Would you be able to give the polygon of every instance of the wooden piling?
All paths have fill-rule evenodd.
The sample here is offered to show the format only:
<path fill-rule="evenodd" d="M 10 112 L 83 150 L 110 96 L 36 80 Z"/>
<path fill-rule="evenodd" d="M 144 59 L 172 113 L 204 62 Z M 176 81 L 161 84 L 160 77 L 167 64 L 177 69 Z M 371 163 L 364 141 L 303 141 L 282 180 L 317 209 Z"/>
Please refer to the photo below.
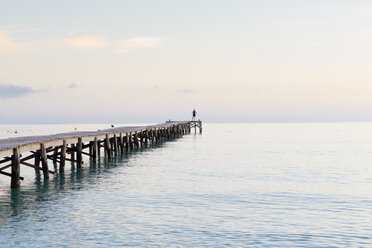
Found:
<path fill-rule="evenodd" d="M 98 145 L 97 137 L 95 137 L 92 145 L 92 154 L 93 162 L 95 163 L 97 159 L 97 143 Z"/>
<path fill-rule="evenodd" d="M 71 161 L 74 162 L 75 160 L 75 144 L 71 144 L 71 151 L 70 155 L 71 157 Z"/>
<path fill-rule="evenodd" d="M 138 132 L 136 131 L 134 135 L 134 143 L 136 147 L 136 149 L 139 149 L 139 143 L 138 136 Z"/>
<path fill-rule="evenodd" d="M 13 151 L 11 169 L 11 188 L 16 188 L 20 187 L 20 155 L 19 150 L 18 148 L 14 148 Z"/>
<path fill-rule="evenodd" d="M 108 158 L 110 159 L 112 158 L 111 149 L 110 143 L 108 135 L 107 134 L 104 142 L 104 147 Z"/>
<path fill-rule="evenodd" d="M 60 163 L 59 171 L 60 173 L 64 173 L 65 168 L 66 154 L 66 140 L 63 140 L 63 144 L 61 148 L 61 152 Z"/>
<path fill-rule="evenodd" d="M 58 150 L 58 146 L 55 146 L 53 150 L 53 162 L 56 163 L 57 162 Z"/>
<path fill-rule="evenodd" d="M 118 140 L 116 135 L 115 134 L 113 139 L 114 147 L 114 152 L 115 156 L 118 156 Z"/>
<path fill-rule="evenodd" d="M 120 151 L 122 154 L 124 151 L 124 142 L 122 133 L 121 132 L 118 138 L 118 143 Z"/>
<path fill-rule="evenodd" d="M 77 156 L 77 168 L 81 168 L 82 166 L 82 148 L 83 144 L 82 142 L 82 138 L 79 137 L 78 139 L 77 148 L 76 154 Z"/>
<path fill-rule="evenodd" d="M 34 161 L 35 171 L 38 175 L 39 172 L 39 169 L 36 168 L 40 168 L 40 158 L 41 152 L 40 150 L 36 152 L 35 155 Z"/>
<path fill-rule="evenodd" d="M 48 163 L 46 151 L 45 145 L 42 143 L 41 142 L 40 147 L 41 154 L 40 157 L 42 166 L 43 174 L 44 179 L 49 179 L 49 174 Z"/>
<path fill-rule="evenodd" d="M 97 156 L 100 156 L 101 150 L 101 141 L 99 140 L 97 140 Z"/>
<path fill-rule="evenodd" d="M 126 151 L 129 151 L 130 149 L 130 133 L 129 136 L 127 132 L 126 134 L 126 138 L 125 136 L 126 140 L 125 139 L 126 144 Z"/>

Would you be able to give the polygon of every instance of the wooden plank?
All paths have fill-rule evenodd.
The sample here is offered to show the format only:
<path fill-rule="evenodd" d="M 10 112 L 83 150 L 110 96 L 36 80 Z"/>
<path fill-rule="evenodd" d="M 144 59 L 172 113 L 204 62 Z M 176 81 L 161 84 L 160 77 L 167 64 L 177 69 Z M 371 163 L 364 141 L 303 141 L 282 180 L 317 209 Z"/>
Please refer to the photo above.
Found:
<path fill-rule="evenodd" d="M 42 168 L 38 167 L 27 162 L 21 162 L 19 163 L 29 167 L 33 168 L 37 170 L 44 170 Z M 49 169 L 49 173 L 54 174 L 55 174 L 55 172 L 50 170 Z"/>
<path fill-rule="evenodd" d="M 0 171 L 0 174 L 10 177 L 11 177 L 11 173 L 7 173 L 7 172 Z M 20 176 L 20 180 L 24 180 L 24 177 Z"/>
<path fill-rule="evenodd" d="M 82 151 L 81 153 L 84 155 L 86 155 L 90 157 L 93 157 L 93 155 L 89 153 Z"/>
<path fill-rule="evenodd" d="M 11 167 L 11 164 L 7 164 L 9 165 L 6 165 L 0 168 L 0 171 L 4 170 Z"/>
<path fill-rule="evenodd" d="M 13 160 L 12 159 L 11 157 L 7 157 L 2 160 L 0 160 L 0 164 Z"/>

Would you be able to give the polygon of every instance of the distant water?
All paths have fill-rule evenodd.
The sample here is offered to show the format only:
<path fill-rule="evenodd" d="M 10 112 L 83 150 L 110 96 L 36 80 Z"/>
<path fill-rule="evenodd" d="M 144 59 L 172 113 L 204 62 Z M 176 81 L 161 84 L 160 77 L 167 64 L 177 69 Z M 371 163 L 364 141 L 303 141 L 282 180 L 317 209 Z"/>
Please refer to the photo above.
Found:
<path fill-rule="evenodd" d="M 85 160 L 84 168 L 80 170 L 67 166 L 66 174 L 53 176 L 46 183 L 31 170 L 22 166 L 22 174 L 25 178 L 20 190 L 9 190 L 9 178 L 0 175 L 0 247 L 225 247 L 372 247 L 372 123 L 305 123 L 301 124 L 204 124 L 204 134 L 187 135 L 180 139 L 137 152 L 126 154 L 110 162 L 102 158 L 96 165 Z M 73 126 L 42 126 L 43 133 L 71 130 Z M 0 133 L 3 138 L 9 126 L 0 126 Z M 34 126 L 24 127 L 24 133 L 41 128 Z M 93 130 L 106 127 L 87 125 Z"/>

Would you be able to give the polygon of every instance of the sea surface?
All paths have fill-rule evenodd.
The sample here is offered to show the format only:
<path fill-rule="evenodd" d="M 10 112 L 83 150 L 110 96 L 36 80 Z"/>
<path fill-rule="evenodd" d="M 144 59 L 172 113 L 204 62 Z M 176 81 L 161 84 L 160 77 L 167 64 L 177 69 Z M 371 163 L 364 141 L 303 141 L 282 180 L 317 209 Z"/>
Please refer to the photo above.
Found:
<path fill-rule="evenodd" d="M 86 158 L 82 169 L 77 169 L 67 164 L 65 174 L 51 175 L 50 181 L 45 181 L 31 169 L 22 166 L 21 175 L 25 177 L 19 190 L 9 190 L 9 178 L 0 174 L 0 247 L 372 247 L 372 123 L 339 123 L 211 124 L 205 123 L 203 133 L 186 135 L 179 139 L 166 142 L 134 152 L 126 153 L 110 161 L 102 158 L 95 165 Z M 51 133 L 77 130 L 93 130 L 107 128 L 109 125 L 68 125 L 20 126 L 2 125 L 0 129 L 0 138 Z"/>

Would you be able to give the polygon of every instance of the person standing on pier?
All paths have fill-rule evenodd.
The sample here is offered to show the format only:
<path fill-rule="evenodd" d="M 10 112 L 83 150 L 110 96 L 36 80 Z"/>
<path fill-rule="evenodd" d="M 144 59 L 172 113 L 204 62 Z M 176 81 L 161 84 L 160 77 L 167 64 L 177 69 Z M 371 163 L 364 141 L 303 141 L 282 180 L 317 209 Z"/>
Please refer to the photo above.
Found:
<path fill-rule="evenodd" d="M 192 121 L 195 121 L 196 115 L 197 113 L 195 109 L 192 111 Z"/>

